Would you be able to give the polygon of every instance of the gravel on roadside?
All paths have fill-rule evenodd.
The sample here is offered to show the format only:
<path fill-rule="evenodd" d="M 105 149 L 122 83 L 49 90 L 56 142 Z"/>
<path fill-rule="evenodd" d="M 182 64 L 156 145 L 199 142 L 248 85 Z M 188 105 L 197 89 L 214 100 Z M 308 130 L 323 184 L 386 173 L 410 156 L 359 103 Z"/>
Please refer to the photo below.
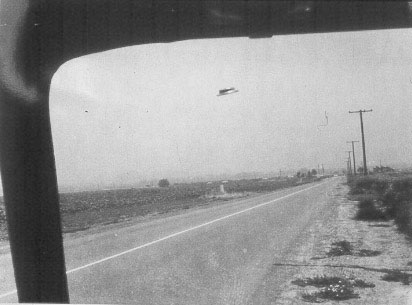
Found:
<path fill-rule="evenodd" d="M 410 285 L 400 282 L 382 280 L 383 275 L 392 280 L 399 280 L 395 275 L 400 274 L 412 276 L 412 260 L 411 252 L 412 246 L 405 236 L 398 232 L 393 222 L 371 222 L 357 221 L 353 219 L 357 208 L 357 202 L 348 200 L 347 195 L 349 189 L 347 185 L 342 183 L 335 188 L 332 193 L 327 194 L 332 209 L 323 217 L 314 222 L 302 237 L 298 250 L 291 255 L 287 261 L 276 263 L 289 268 L 288 273 L 293 275 L 289 281 L 285 282 L 273 300 L 273 304 L 306 304 L 311 303 L 304 300 L 304 294 L 311 294 L 319 292 L 319 288 L 308 286 L 302 287 L 292 283 L 293 281 L 323 277 L 336 277 L 361 280 L 375 285 L 373 288 L 353 288 L 358 297 L 346 300 L 317 299 L 328 304 L 372 304 L 376 305 L 397 304 L 412 304 L 412 277 Z M 351 255 L 329 255 L 338 252 L 330 250 L 335 246 L 331 244 L 344 241 L 349 242 L 352 249 Z M 270 279 L 266 281 L 270 283 Z"/>

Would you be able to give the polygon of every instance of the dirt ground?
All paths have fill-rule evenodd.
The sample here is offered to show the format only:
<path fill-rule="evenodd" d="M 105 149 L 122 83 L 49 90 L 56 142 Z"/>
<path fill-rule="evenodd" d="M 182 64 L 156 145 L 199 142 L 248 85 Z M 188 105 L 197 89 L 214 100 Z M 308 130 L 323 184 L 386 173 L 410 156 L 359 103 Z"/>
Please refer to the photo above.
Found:
<path fill-rule="evenodd" d="M 221 195 L 220 190 L 221 181 L 178 184 L 165 188 L 136 188 L 105 190 L 86 191 L 60 194 L 60 209 L 62 221 L 62 233 L 69 233 L 87 231 L 95 227 L 126 222 L 132 220 L 149 217 L 153 215 L 174 213 L 180 211 L 200 207 L 204 207 L 239 198 L 252 196 L 302 184 L 313 182 L 316 178 L 299 181 L 295 178 L 287 179 L 247 179 L 235 181 L 229 181 L 225 185 L 226 192 Z M 8 236 L 3 198 L 0 195 L 0 244 L 8 240 Z"/>
<path fill-rule="evenodd" d="M 324 276 L 337 277 L 362 280 L 368 283 L 372 283 L 376 286 L 372 288 L 354 288 L 354 292 L 359 297 L 347 300 L 317 299 L 325 304 L 412 304 L 412 279 L 410 284 L 383 280 L 382 276 L 387 275 L 387 270 L 400 270 L 408 275 L 412 275 L 412 258 L 411 254 L 412 244 L 402 234 L 398 233 L 393 222 L 366 222 L 353 220 L 357 207 L 357 202 L 348 200 L 347 195 L 349 189 L 347 185 L 341 183 L 331 194 L 327 194 L 329 198 L 329 202 L 332 207 L 328 213 L 311 225 L 309 229 L 299 242 L 299 250 L 291 255 L 288 261 L 277 262 L 277 272 L 279 272 L 279 265 L 292 275 L 291 280 L 283 284 L 273 297 L 273 304 L 309 304 L 303 299 L 304 294 L 316 292 L 320 289 L 310 286 L 301 287 L 291 282 L 298 279 L 312 278 Z M 332 249 L 332 242 L 348 241 L 353 248 L 353 255 L 328 256 L 328 252 Z M 362 249 L 364 253 L 368 250 L 379 251 L 380 255 L 372 256 L 363 256 L 357 255 Z M 265 282 L 275 281 L 276 275 L 272 273 Z"/>

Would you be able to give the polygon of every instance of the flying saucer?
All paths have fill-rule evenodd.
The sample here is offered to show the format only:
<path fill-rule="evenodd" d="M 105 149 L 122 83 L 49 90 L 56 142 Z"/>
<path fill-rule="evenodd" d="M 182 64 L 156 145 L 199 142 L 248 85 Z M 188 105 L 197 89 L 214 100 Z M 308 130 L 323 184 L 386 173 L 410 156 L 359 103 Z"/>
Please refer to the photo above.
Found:
<path fill-rule="evenodd" d="M 229 87 L 231 88 L 227 88 L 219 90 L 219 94 L 217 96 L 227 95 L 230 94 L 238 92 L 238 90 L 237 90 L 233 87 Z"/>

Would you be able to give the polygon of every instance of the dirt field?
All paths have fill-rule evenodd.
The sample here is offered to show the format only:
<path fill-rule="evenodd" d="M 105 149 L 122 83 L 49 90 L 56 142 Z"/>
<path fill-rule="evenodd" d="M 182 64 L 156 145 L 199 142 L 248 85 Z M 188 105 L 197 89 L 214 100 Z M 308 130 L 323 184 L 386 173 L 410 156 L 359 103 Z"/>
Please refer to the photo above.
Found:
<path fill-rule="evenodd" d="M 143 216 L 170 213 L 175 211 L 214 204 L 232 199 L 259 193 L 274 191 L 278 189 L 294 186 L 298 184 L 311 182 L 311 180 L 303 181 L 294 178 L 290 179 L 259 179 L 228 181 L 224 183 L 226 192 L 223 196 L 218 192 L 221 182 L 208 182 L 184 184 L 178 184 L 164 188 L 137 188 L 113 190 L 90 191 L 60 194 L 60 206 L 62 218 L 63 232 L 68 233 L 87 230 L 93 227 L 115 223 L 123 222 Z M 4 206 L 0 197 L 0 240 L 7 240 L 7 230 Z"/>

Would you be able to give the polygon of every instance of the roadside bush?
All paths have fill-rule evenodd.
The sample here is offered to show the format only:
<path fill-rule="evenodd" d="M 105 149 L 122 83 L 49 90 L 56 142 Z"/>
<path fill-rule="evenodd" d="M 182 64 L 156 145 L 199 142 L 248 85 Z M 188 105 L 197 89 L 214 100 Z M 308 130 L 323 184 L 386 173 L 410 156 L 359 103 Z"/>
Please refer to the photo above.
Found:
<path fill-rule="evenodd" d="M 403 179 L 395 180 L 392 185 L 392 189 L 393 191 L 396 195 L 396 201 L 411 201 L 412 199 L 412 178 L 405 178 Z"/>
<path fill-rule="evenodd" d="M 369 177 L 358 177 L 360 178 L 355 178 L 351 179 L 348 183 L 350 187 L 351 191 L 349 192 L 353 195 L 364 194 L 369 193 L 371 192 L 373 183 L 374 183 L 374 179 Z"/>
<path fill-rule="evenodd" d="M 412 237 L 412 178 L 408 177 L 394 180 L 389 190 L 388 189 L 382 197 L 382 202 L 386 209 L 388 217 L 394 219 L 397 226 L 400 231 L 407 234 L 408 236 Z"/>
<path fill-rule="evenodd" d="M 405 233 L 409 236 L 412 237 L 412 210 L 411 212 L 412 206 L 412 202 L 410 201 L 398 201 L 394 206 L 395 222 L 398 228 L 401 232 Z"/>
<path fill-rule="evenodd" d="M 388 179 L 376 179 L 372 185 L 372 190 L 380 196 L 382 196 L 390 187 L 390 180 Z"/>
<path fill-rule="evenodd" d="M 377 220 L 381 221 L 385 220 L 394 219 L 395 223 L 400 231 L 412 238 L 412 176 L 398 178 L 385 176 L 369 176 L 367 177 L 360 177 L 352 180 L 349 184 L 351 191 L 350 193 L 360 200 L 357 213 L 354 219 L 370 221 Z"/>
<path fill-rule="evenodd" d="M 368 198 L 370 199 L 365 199 L 360 201 L 358 205 L 358 209 L 355 218 L 356 220 L 369 221 L 383 221 L 388 220 L 388 217 L 387 217 L 382 209 L 378 208 L 374 201 L 375 200 Z"/>
<path fill-rule="evenodd" d="M 382 197 L 382 203 L 385 209 L 387 215 L 390 219 L 394 219 L 395 218 L 396 210 L 395 206 L 398 204 L 396 202 L 398 201 L 397 194 L 390 188 Z"/>
<path fill-rule="evenodd" d="M 390 185 L 390 179 L 383 177 L 379 177 L 367 176 L 365 177 L 360 177 L 354 178 L 348 183 L 351 189 L 350 193 L 353 195 L 366 194 L 373 194 L 382 195 L 389 189 Z"/>

